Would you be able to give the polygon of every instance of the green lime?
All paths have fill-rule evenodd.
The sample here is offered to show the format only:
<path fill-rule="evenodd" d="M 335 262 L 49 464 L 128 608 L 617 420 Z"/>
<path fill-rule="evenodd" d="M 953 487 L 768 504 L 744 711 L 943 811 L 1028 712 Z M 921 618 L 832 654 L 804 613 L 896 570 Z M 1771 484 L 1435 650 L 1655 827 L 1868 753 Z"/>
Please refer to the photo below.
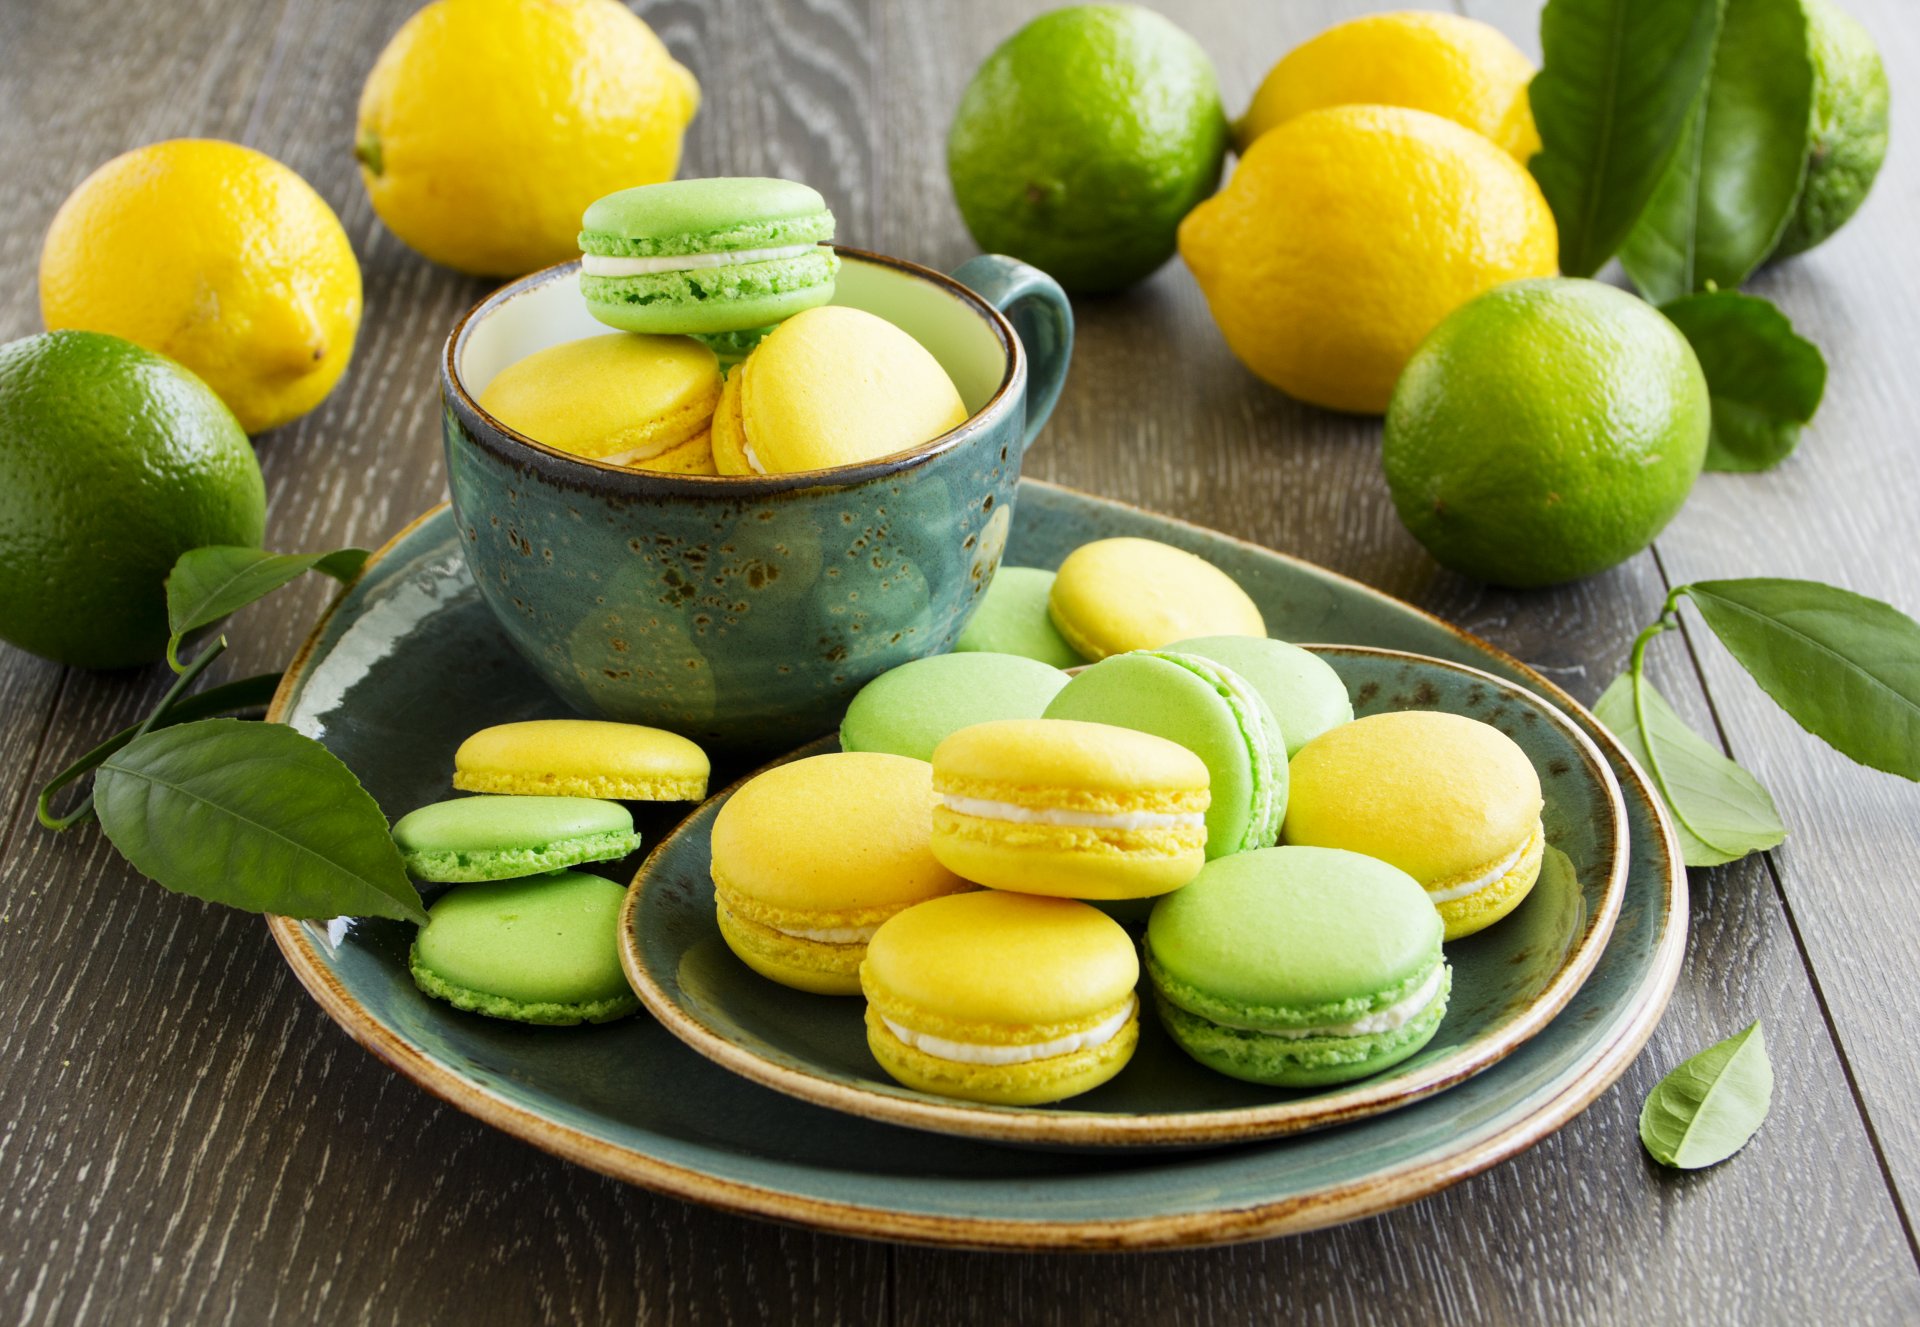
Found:
<path fill-rule="evenodd" d="M 1501 285 L 1456 309 L 1423 341 L 1397 383 L 1386 415 L 1383 463 L 1394 501 L 1406 528 L 1443 564 L 1481 580 L 1523 588 L 1567 581 L 1609 568 L 1644 548 L 1680 509 L 1701 469 L 1709 436 L 1709 396 L 1702 370 L 1687 340 L 1660 312 L 1624 291 L 1591 280 L 1546 278 Z"/>
<path fill-rule="evenodd" d="M 1890 96 L 1886 72 L 1873 38 L 1861 24 L 1826 0 L 1803 0 L 1814 78 L 1808 171 L 1795 211 L 1776 246 L 1775 258 L 1806 251 L 1822 242 L 1848 221 L 1864 200 L 1884 160 L 1888 145 Z"/>
<path fill-rule="evenodd" d="M 265 494 L 259 466 L 246 436 L 228 408 L 201 380 L 173 361 L 114 336 L 82 331 L 56 331 L 0 345 L 0 567 L 0 639 L 58 662 L 89 667 L 122 667 L 159 659 L 168 638 L 163 582 L 181 552 L 207 544 L 259 545 L 263 533 Z"/>
<path fill-rule="evenodd" d="M 1045 270 L 1070 292 L 1093 293 L 1120 289 L 1149 275 L 1174 253 L 1178 223 L 1216 185 L 1230 134 L 1211 63 L 1196 41 L 1160 15 L 1133 5 L 1083 5 L 1051 11 L 1025 26 L 999 46 L 974 75 L 960 102 L 948 138 L 948 171 L 963 220 L 984 251 L 1008 253 Z"/>

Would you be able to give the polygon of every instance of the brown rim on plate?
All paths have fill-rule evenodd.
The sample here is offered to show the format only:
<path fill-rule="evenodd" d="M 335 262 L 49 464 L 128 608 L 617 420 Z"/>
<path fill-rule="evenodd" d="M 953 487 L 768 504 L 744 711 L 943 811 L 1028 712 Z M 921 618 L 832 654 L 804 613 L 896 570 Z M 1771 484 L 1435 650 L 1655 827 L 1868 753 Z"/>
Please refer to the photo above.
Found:
<path fill-rule="evenodd" d="M 1009 1251 L 1046 1250 L 1100 1251 L 1216 1245 L 1311 1231 L 1388 1211 L 1439 1192 L 1524 1150 L 1562 1127 L 1615 1082 L 1643 1049 L 1669 1002 L 1684 957 L 1688 884 L 1675 829 L 1636 761 L 1599 728 L 1606 749 L 1633 775 L 1623 789 L 1659 828 L 1666 863 L 1660 932 L 1650 975 L 1631 1018 L 1556 1095 L 1514 1124 L 1460 1151 L 1292 1198 L 1231 1208 L 1117 1220 L 1058 1221 L 946 1216 L 817 1199 L 730 1180 L 632 1151 L 545 1118 L 497 1096 L 427 1056 L 372 1017 L 334 977 L 296 919 L 270 915 L 266 925 L 296 977 L 331 1019 L 374 1056 L 449 1105 L 547 1152 L 621 1180 L 732 1213 L 773 1219 L 840 1234 L 940 1246 Z M 1592 717 L 1551 682 L 1496 647 L 1410 604 L 1315 564 L 1170 517 L 1153 518 L 1241 545 L 1345 583 L 1367 596 L 1436 623 L 1478 650 L 1517 669 L 1576 719 Z M 317 623 L 288 668 L 268 711 L 268 720 L 279 722 L 325 629 L 347 593 L 344 588 Z M 411 522 L 374 552 L 367 565 L 384 557 L 405 536 L 448 504 L 442 502 Z M 1134 512 L 1145 510 L 1101 497 L 1094 500 Z M 1026 480 L 1041 488 L 1079 492 L 1037 480 Z"/>
<path fill-rule="evenodd" d="M 995 335 L 1007 357 L 1004 374 L 989 399 L 952 429 L 902 451 L 845 466 L 762 475 L 697 475 L 654 471 L 583 457 L 555 448 L 512 429 L 484 410 L 466 387 L 458 362 L 474 320 L 567 275 L 581 263 L 576 259 L 536 271 L 487 295 L 463 312 L 444 343 L 438 370 L 447 402 L 477 444 L 515 465 L 533 464 L 554 482 L 575 485 L 618 482 L 653 495 L 754 498 L 806 489 L 854 486 L 898 472 L 952 449 L 986 426 L 985 416 L 1004 402 L 1028 376 L 1025 347 L 1007 316 L 955 278 L 907 260 L 835 244 L 836 254 L 868 265 L 896 270 L 939 287 L 981 319 Z M 476 423 L 506 439 L 517 451 L 499 448 Z"/>
<path fill-rule="evenodd" d="M 620 956 L 629 984 L 655 1019 L 698 1053 L 738 1075 L 793 1097 L 855 1116 L 900 1126 L 1009 1143 L 1101 1148 L 1199 1146 L 1252 1142 L 1341 1124 L 1411 1105 L 1491 1068 L 1538 1033 L 1571 1001 L 1598 961 L 1620 912 L 1630 863 L 1625 802 L 1601 752 L 1573 720 L 1530 691 L 1482 670 L 1410 652 L 1365 646 L 1334 645 L 1304 647 L 1436 666 L 1469 676 L 1540 712 L 1573 741 L 1582 761 L 1604 791 L 1612 822 L 1610 866 L 1599 901 L 1548 983 L 1505 1025 L 1408 1074 L 1350 1085 L 1331 1094 L 1289 1098 L 1262 1105 L 1220 1110 L 1143 1114 L 1043 1108 L 982 1105 L 894 1089 L 875 1075 L 879 1090 L 779 1063 L 737 1042 L 695 1015 L 654 977 L 638 940 L 639 908 L 668 844 L 691 832 L 692 815 L 678 824 L 643 861 L 632 882 L 619 919 Z M 710 804 L 728 797 L 756 774 L 750 773 L 709 799 Z M 789 755 L 762 768 L 785 764 Z"/>

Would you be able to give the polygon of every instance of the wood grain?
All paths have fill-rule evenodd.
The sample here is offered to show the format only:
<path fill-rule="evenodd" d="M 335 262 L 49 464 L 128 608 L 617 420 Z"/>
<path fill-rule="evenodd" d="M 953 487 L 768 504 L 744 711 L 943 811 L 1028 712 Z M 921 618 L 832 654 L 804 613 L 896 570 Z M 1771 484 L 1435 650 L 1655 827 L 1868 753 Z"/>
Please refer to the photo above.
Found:
<path fill-rule="evenodd" d="M 257 921 L 175 898 L 134 877 L 91 832 L 55 838 L 31 826 L 27 790 L 105 731 L 142 713 L 164 678 L 67 672 L 0 646 L 0 966 L 14 995 L 0 1017 L 0 1313 L 22 1322 L 1034 1321 L 1912 1321 L 1920 1317 L 1920 1279 L 1896 1197 L 1920 1174 L 1920 1096 L 1903 1018 L 1916 934 L 1900 888 L 1920 847 L 1912 788 L 1853 770 L 1783 720 L 1707 645 L 1700 671 L 1677 639 L 1662 646 L 1658 681 L 1704 732 L 1719 717 L 1800 833 L 1774 858 L 1696 873 L 1689 960 L 1668 1018 L 1630 1075 L 1565 1130 L 1524 1156 L 1412 1208 L 1334 1231 L 1229 1250 L 1131 1258 L 1009 1257 L 892 1249 L 727 1217 L 610 1183 L 484 1129 L 395 1078 L 326 1022 L 290 981 Z M 1673 575 L 1811 574 L 1920 606 L 1911 421 L 1912 259 L 1895 232 L 1920 191 L 1903 118 L 1887 175 L 1863 217 L 1834 245 L 1760 280 L 1836 363 L 1827 408 L 1800 456 L 1772 476 L 1711 476 L 1658 550 L 1574 588 L 1530 595 L 1488 591 L 1438 570 L 1398 526 L 1377 470 L 1378 424 L 1303 408 L 1258 383 L 1228 353 L 1178 261 L 1132 293 L 1081 302 L 1077 365 L 1030 470 L 1308 557 L 1427 606 L 1537 664 L 1583 699 L 1598 694 Z M 346 152 L 358 83 L 410 0 L 261 7 L 137 0 L 107 22 L 78 2 L 0 5 L 0 114 L 34 133 L 0 135 L 0 169 L 15 188 L 0 259 L 0 339 L 38 331 L 32 274 L 46 220 L 87 170 L 126 146 L 184 133 L 237 137 L 303 173 L 341 213 L 365 269 L 368 311 L 352 371 L 319 412 L 260 441 L 276 547 L 376 542 L 441 494 L 434 363 L 447 326 L 485 287 L 420 261 L 373 219 Z M 688 138 L 686 174 L 767 173 L 806 178 L 831 199 L 846 240 L 949 268 L 973 252 L 944 179 L 945 125 L 970 69 L 1041 3 L 673 2 L 643 7 L 662 37 L 701 77 L 706 100 Z M 1677 1177 L 1646 1162 L 1633 1129 L 1642 1094 L 1667 1066 L 1763 1015 L 1780 1084 L 1774 1118 L 1744 1154 L 1716 1171 Z M 1278 54 L 1331 21 L 1388 3 L 1164 3 L 1213 55 L 1235 110 Z M 274 668 L 293 650 L 326 590 L 316 583 L 246 612 L 227 674 Z M 1855 0 L 1905 87 L 1920 40 L 1893 0 Z M 1530 46 L 1533 4 L 1472 5 Z"/>

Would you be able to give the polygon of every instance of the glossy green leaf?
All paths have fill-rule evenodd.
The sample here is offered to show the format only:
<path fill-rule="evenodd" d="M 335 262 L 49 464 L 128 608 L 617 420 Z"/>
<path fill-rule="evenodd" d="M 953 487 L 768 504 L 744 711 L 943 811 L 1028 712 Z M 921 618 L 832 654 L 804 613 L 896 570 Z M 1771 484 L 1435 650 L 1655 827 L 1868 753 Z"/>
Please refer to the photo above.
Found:
<path fill-rule="evenodd" d="M 1683 588 L 1710 628 L 1767 693 L 1800 724 L 1856 762 L 1920 781 L 1920 623 L 1884 602 L 1819 582 L 1770 578 L 1694 582 Z"/>
<path fill-rule="evenodd" d="M 1561 271 L 1570 276 L 1591 276 L 1620 247 L 1659 183 L 1706 78 L 1719 18 L 1719 0 L 1549 0 L 1541 16 L 1543 65 L 1528 91 L 1543 147 L 1529 165 L 1556 219 Z"/>
<path fill-rule="evenodd" d="M 1746 1144 L 1762 1124 L 1771 1106 L 1773 1076 L 1758 1019 L 1744 1031 L 1689 1058 L 1665 1076 L 1645 1100 L 1638 1125 L 1645 1150 L 1660 1164 L 1683 1169 L 1697 1169 L 1724 1161 Z"/>
<path fill-rule="evenodd" d="M 1714 866 L 1774 847 L 1784 840 L 1786 832 L 1769 793 L 1753 776 L 1695 733 L 1648 680 L 1642 678 L 1640 704 L 1636 710 L 1632 677 L 1624 674 L 1609 686 L 1594 707 L 1594 713 L 1648 772 L 1674 819 L 1686 865 L 1697 867 Z"/>
<path fill-rule="evenodd" d="M 1661 308 L 1689 340 L 1705 374 L 1712 402 L 1710 443 L 1705 468 L 1723 471 L 1762 471 L 1782 461 L 1797 445 L 1802 427 L 1812 419 L 1824 392 L 1828 366 L 1817 346 L 1797 334 L 1784 314 L 1766 300 L 1731 290 L 1683 296 Z"/>
<path fill-rule="evenodd" d="M 170 890 L 240 909 L 299 917 L 376 916 L 425 921 L 418 891 L 408 877 L 383 813 L 345 765 L 318 743 L 280 724 L 214 718 L 147 733 L 104 761 L 95 779 L 94 800 L 102 828 L 122 854 L 139 870 Z"/>
<path fill-rule="evenodd" d="M 1678 147 L 1620 253 L 1624 267 L 1648 299 L 1661 304 L 1701 289 L 1734 289 L 1771 253 L 1797 202 L 1806 167 L 1813 80 L 1802 0 L 1726 0 L 1706 87 L 1680 135 Z"/>
<path fill-rule="evenodd" d="M 278 554 L 255 548 L 215 545 L 192 549 L 180 556 L 168 578 L 166 588 L 169 625 L 172 636 L 168 649 L 168 659 L 178 671 L 177 647 L 185 634 L 214 622 L 284 586 L 307 571 L 317 570 L 344 583 L 353 580 L 369 555 L 365 549 L 347 548 L 312 554 Z"/>

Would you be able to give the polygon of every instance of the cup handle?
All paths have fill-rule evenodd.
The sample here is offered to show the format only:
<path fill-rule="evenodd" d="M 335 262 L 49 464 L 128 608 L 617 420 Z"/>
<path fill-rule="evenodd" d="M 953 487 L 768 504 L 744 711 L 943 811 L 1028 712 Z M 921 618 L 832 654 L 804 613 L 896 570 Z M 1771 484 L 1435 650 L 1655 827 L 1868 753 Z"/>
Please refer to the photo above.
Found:
<path fill-rule="evenodd" d="M 1023 450 L 1030 447 L 1051 414 L 1063 385 L 1070 361 L 1074 337 L 1074 319 L 1069 299 L 1056 281 L 1042 271 L 1016 259 L 1000 254 L 981 254 L 961 264 L 951 275 L 1007 315 L 1026 350 L 1029 365 Z"/>

